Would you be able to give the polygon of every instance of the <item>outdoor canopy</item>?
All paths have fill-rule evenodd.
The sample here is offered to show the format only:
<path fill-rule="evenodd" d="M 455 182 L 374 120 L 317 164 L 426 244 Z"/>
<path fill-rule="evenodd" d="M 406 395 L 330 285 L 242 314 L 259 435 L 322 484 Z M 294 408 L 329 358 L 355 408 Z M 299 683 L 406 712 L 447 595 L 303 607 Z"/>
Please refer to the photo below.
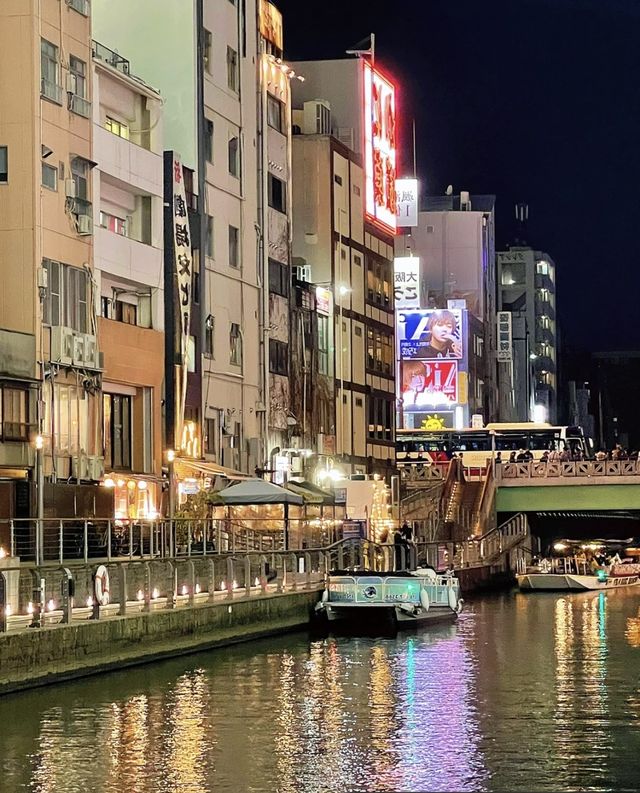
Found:
<path fill-rule="evenodd" d="M 277 504 L 286 504 L 303 505 L 302 497 L 272 483 L 257 478 L 248 480 L 230 486 L 218 492 L 217 495 L 225 505 Z"/>

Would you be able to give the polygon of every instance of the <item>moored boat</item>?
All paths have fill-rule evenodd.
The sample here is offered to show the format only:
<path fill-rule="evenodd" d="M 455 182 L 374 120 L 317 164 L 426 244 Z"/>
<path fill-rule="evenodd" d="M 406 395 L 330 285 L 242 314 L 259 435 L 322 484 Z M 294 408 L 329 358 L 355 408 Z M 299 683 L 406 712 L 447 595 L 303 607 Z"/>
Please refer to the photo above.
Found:
<path fill-rule="evenodd" d="M 522 591 L 584 591 L 607 590 L 638 585 L 640 581 L 640 564 L 635 563 L 630 559 L 613 561 L 609 564 L 589 564 L 584 557 L 570 556 L 548 559 L 544 559 L 538 564 L 528 568 L 525 572 L 517 576 L 518 585 Z"/>
<path fill-rule="evenodd" d="M 368 630 L 407 629 L 440 622 L 453 622 L 462 609 L 459 580 L 452 574 L 440 575 L 428 568 L 420 568 L 412 572 L 337 571 L 330 574 L 327 587 L 316 607 L 316 615 L 325 615 L 330 625 L 338 623 L 356 631 L 360 628 Z"/>

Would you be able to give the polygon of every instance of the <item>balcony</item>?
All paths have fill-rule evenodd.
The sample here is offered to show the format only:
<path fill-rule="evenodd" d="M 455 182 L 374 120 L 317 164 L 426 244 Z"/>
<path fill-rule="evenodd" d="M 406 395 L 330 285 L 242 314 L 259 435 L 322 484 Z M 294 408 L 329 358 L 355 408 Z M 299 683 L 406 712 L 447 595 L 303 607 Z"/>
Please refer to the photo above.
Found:
<path fill-rule="evenodd" d="M 69 94 L 69 110 L 85 118 L 90 118 L 91 114 L 91 108 L 92 106 L 90 101 L 76 94 Z"/>
<path fill-rule="evenodd" d="M 89 0 L 66 0 L 68 6 L 84 16 L 90 16 L 90 5 Z"/>
<path fill-rule="evenodd" d="M 50 100 L 58 104 L 62 105 L 62 86 L 44 79 L 41 79 L 41 96 Z"/>
<path fill-rule="evenodd" d="M 144 284 L 156 284 L 161 282 L 163 270 L 163 257 L 162 250 L 100 227 L 95 229 L 95 242 L 94 263 L 96 268 L 122 278 Z"/>
<path fill-rule="evenodd" d="M 123 189 L 129 189 L 133 187 L 136 192 L 159 197 L 163 197 L 163 159 L 160 153 L 153 152 L 131 141 L 121 137 L 100 126 L 94 125 L 94 140 L 95 150 L 100 152 L 100 171 L 120 183 L 114 185 Z"/>

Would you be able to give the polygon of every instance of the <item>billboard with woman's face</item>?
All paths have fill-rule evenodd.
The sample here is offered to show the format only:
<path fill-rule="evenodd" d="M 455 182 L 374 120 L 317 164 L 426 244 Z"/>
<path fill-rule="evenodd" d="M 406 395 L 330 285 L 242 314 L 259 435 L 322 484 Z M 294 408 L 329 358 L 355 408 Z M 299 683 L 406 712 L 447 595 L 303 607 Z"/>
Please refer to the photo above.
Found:
<path fill-rule="evenodd" d="M 401 361 L 417 359 L 449 359 L 460 360 L 464 357 L 462 323 L 462 311 L 458 309 L 432 309 L 428 310 L 410 310 L 398 312 L 399 353 Z"/>

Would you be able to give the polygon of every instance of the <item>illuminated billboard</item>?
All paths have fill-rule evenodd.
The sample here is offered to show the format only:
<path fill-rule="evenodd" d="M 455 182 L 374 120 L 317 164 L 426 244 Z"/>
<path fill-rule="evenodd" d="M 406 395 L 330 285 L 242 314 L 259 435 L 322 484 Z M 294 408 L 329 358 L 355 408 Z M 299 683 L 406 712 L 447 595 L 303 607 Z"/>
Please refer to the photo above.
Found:
<path fill-rule="evenodd" d="M 418 180 L 414 178 L 396 179 L 397 215 L 397 227 L 416 227 L 418 224 Z"/>
<path fill-rule="evenodd" d="M 420 304 L 420 257 L 396 257 L 394 260 L 394 299 L 396 309 L 407 308 L 419 308 Z"/>
<path fill-rule="evenodd" d="M 419 407 L 455 405 L 458 401 L 458 362 L 453 360 L 402 360 L 400 364 L 401 386 L 402 390 L 401 397 L 404 410 L 410 410 Z"/>
<path fill-rule="evenodd" d="M 440 309 L 431 309 L 427 310 L 414 310 L 398 311 L 397 318 L 400 360 L 422 359 L 453 359 L 460 360 L 464 357 L 463 342 L 462 311 L 458 310 Z"/>
<path fill-rule="evenodd" d="M 364 161 L 366 196 L 365 204 L 367 217 L 389 233 L 395 234 L 397 225 L 396 170 L 396 140 L 395 87 L 388 79 L 384 77 L 367 61 L 363 59 L 364 77 L 364 130 L 365 156 Z"/>

